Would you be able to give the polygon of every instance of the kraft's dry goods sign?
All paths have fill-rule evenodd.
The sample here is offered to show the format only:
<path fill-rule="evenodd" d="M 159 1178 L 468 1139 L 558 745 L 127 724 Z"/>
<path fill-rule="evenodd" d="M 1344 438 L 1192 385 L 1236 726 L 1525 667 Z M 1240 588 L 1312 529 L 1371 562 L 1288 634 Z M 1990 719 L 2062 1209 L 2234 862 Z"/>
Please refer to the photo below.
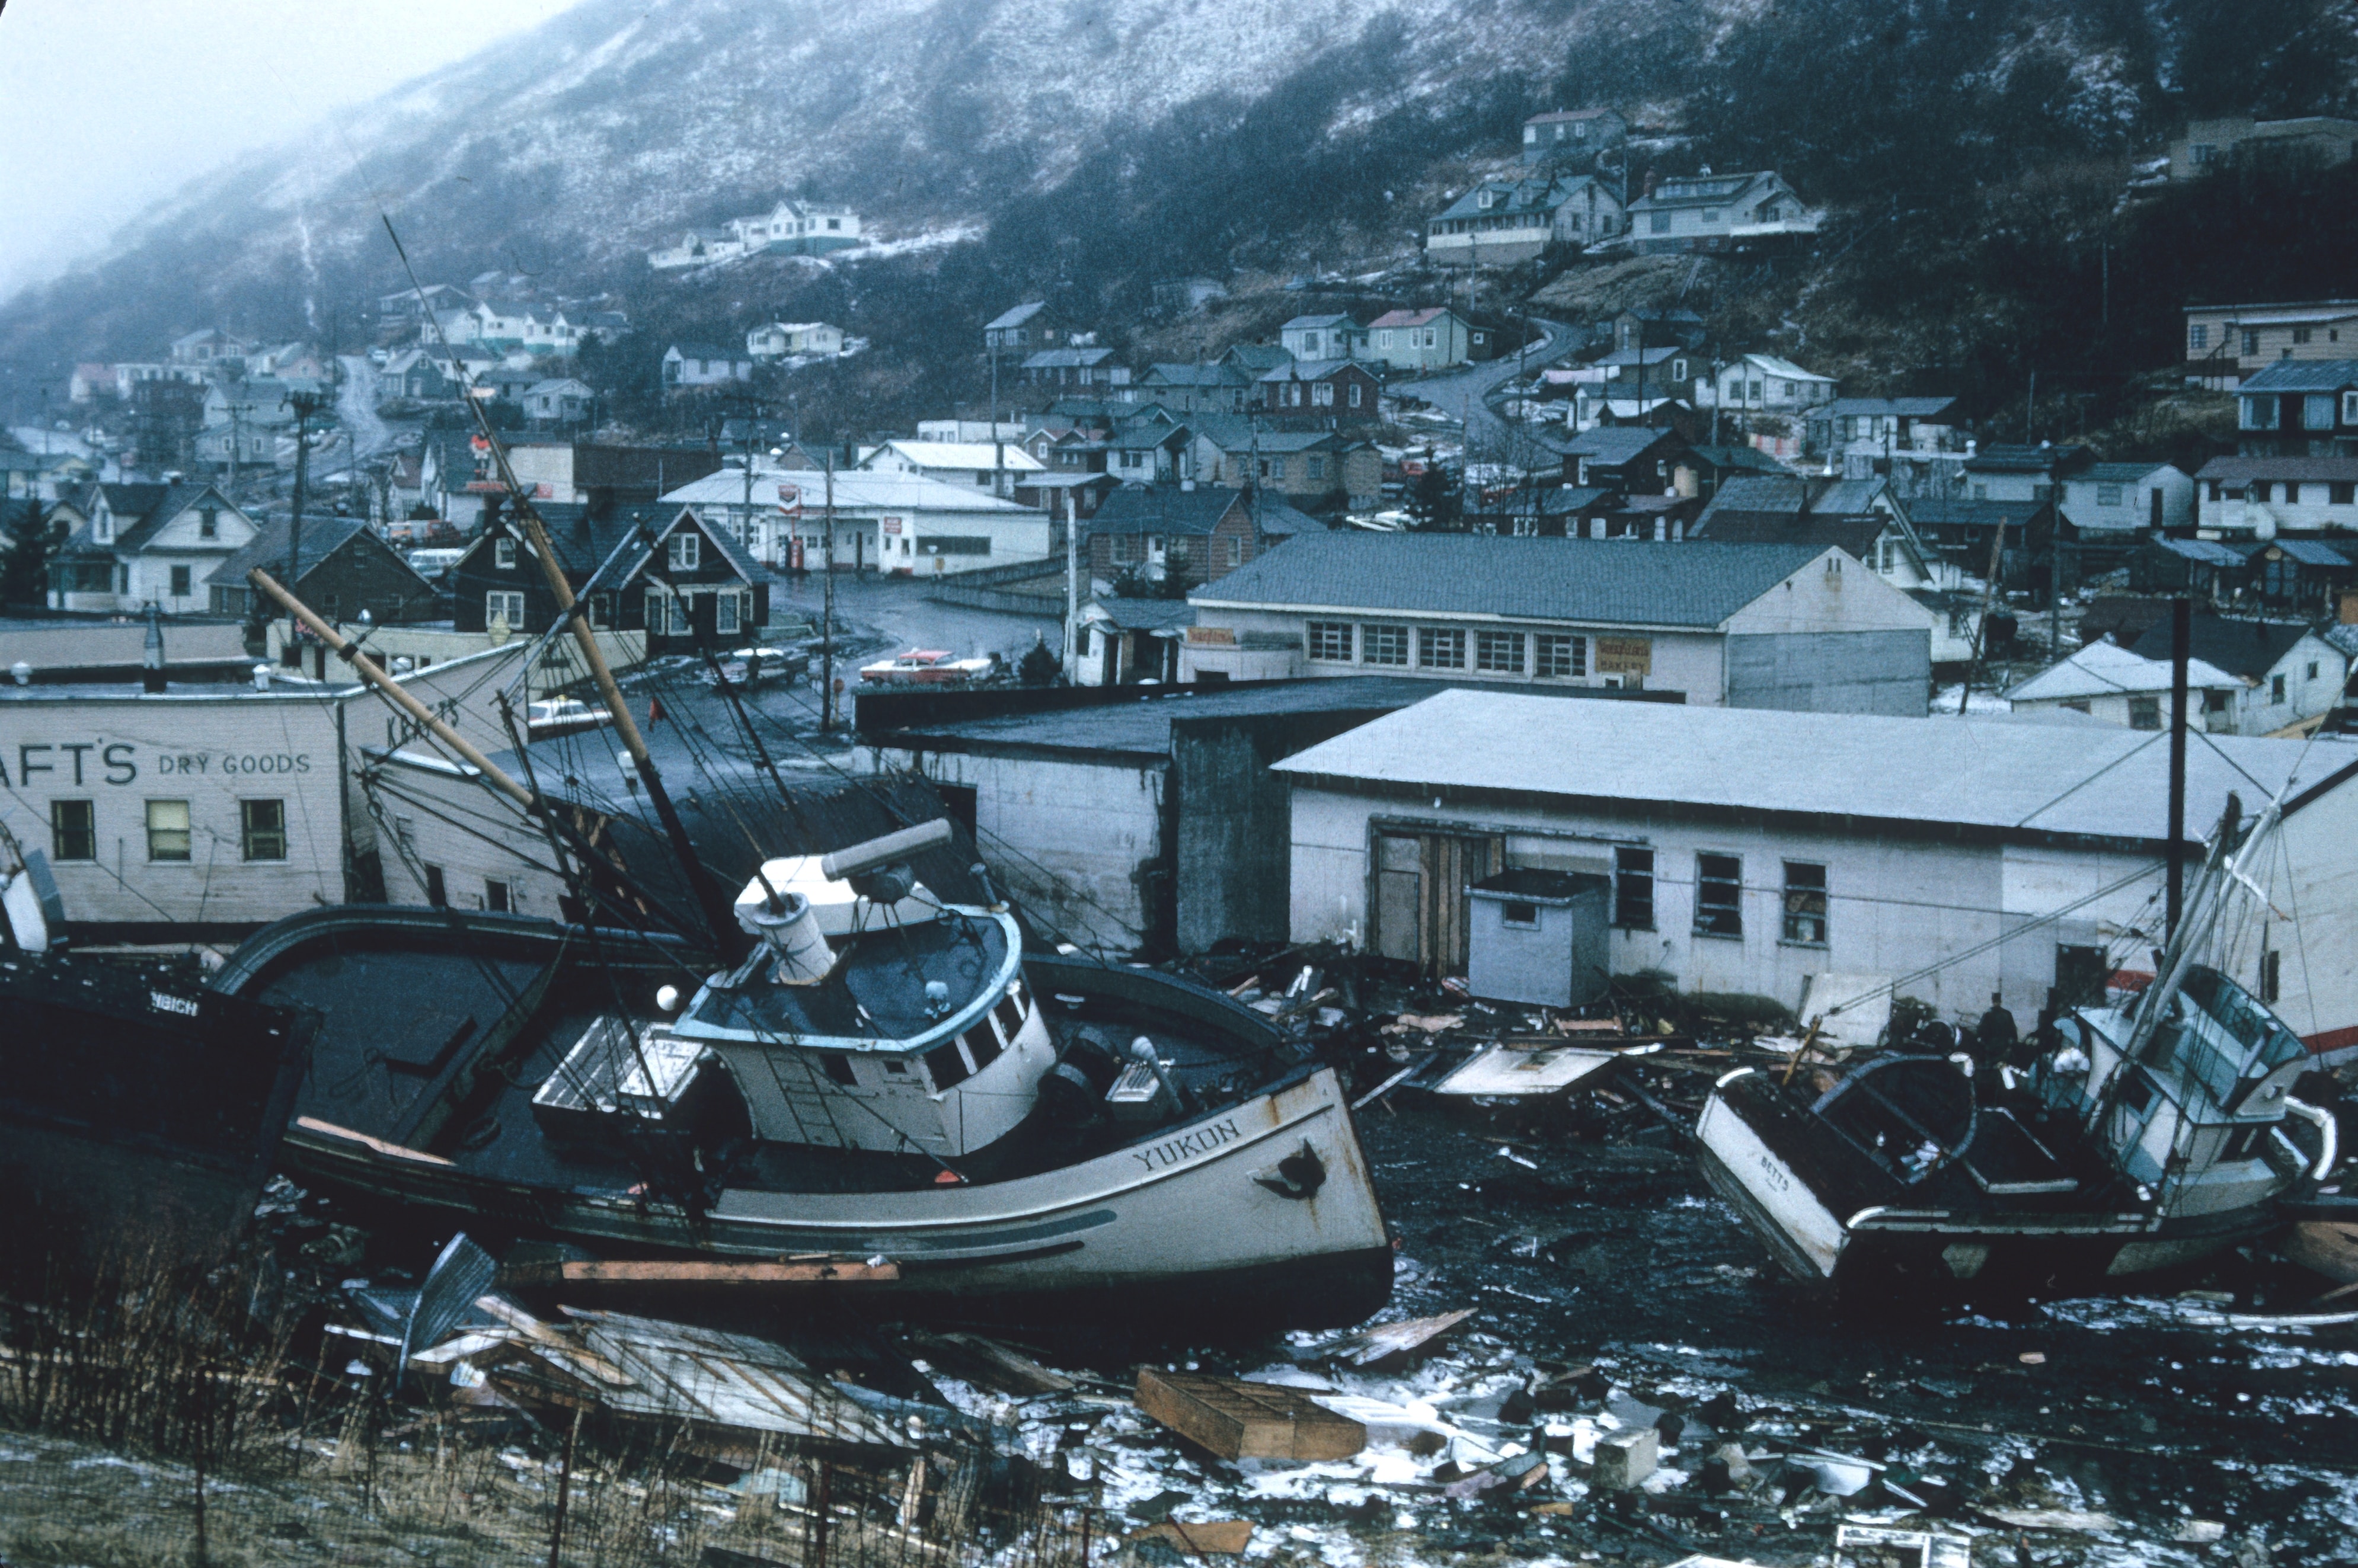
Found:
<path fill-rule="evenodd" d="M 146 778 L 178 780 L 218 778 L 243 781 L 253 778 L 308 774 L 313 771 L 313 758 L 307 752 L 255 751 L 179 752 L 157 750 L 135 742 L 94 741 L 87 742 L 26 742 L 0 751 L 0 784 L 21 788 L 84 788 L 99 785 L 125 786 Z"/>

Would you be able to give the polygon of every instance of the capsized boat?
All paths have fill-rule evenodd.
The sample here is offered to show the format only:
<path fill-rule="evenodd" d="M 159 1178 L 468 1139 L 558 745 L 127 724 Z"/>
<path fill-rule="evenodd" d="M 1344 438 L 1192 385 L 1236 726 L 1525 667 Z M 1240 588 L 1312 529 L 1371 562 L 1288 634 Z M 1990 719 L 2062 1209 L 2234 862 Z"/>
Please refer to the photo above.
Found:
<path fill-rule="evenodd" d="M 860 668 L 861 680 L 882 684 L 915 685 L 946 685 L 963 684 L 986 678 L 996 673 L 1001 663 L 996 655 L 980 655 L 959 660 L 946 650 L 912 650 L 896 656 L 871 663 Z"/>
<path fill-rule="evenodd" d="M 1883 1051 L 1824 1083 L 1814 1071 L 1739 1069 L 1721 1078 L 1700 1116 L 1698 1137 L 1704 1176 L 1797 1280 L 1862 1300 L 1988 1291 L 2071 1292 L 2111 1288 L 2275 1231 L 2299 1216 L 2338 1160 L 2335 1119 L 2291 1092 L 2314 1062 L 2298 1036 L 2217 966 L 2201 961 L 2274 817 L 2272 807 L 2236 851 L 2233 800 L 2152 984 L 2125 1006 L 2082 1008 L 2060 1022 L 2061 1039 L 2021 1076 L 2009 1067 L 1982 1073 L 1969 1057 Z"/>
<path fill-rule="evenodd" d="M 735 919 L 759 944 L 742 962 L 707 975 L 695 950 L 674 939 L 456 911 L 348 906 L 296 915 L 250 939 L 216 979 L 228 994 L 312 1008 L 323 1016 L 286 1154 L 296 1179 L 372 1206 L 400 1208 L 481 1237 L 540 1238 L 600 1260 L 855 1259 L 860 1278 L 834 1286 L 892 1313 L 992 1323 L 1073 1319 L 1333 1326 L 1362 1320 L 1390 1295 L 1389 1240 L 1341 1084 L 1291 1035 L 1225 996 L 1170 976 L 1068 955 L 1026 954 L 1018 921 L 1003 907 L 944 903 L 911 875 L 907 858 L 950 837 L 938 821 L 830 855 L 771 860 L 735 901 Z"/>

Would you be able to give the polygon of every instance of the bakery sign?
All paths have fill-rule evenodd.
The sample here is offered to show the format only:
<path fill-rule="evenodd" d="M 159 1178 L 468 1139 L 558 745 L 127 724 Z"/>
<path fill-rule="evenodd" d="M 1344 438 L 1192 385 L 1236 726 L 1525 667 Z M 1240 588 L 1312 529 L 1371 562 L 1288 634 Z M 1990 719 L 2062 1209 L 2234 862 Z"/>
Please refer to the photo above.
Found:
<path fill-rule="evenodd" d="M 1595 639 L 1594 666 L 1599 675 L 1620 675 L 1650 676 L 1651 643 L 1650 638 L 1600 637 Z"/>

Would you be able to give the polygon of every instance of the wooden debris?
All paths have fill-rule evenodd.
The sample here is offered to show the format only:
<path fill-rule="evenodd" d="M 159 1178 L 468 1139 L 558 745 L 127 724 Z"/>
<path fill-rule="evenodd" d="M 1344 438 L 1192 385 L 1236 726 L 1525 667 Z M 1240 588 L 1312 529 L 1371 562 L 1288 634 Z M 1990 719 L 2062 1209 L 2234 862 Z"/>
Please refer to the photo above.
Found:
<path fill-rule="evenodd" d="M 1324 1348 L 1318 1358 L 1362 1368 L 1420 1350 L 1430 1350 L 1443 1336 L 1474 1315 L 1475 1309 L 1469 1308 L 1433 1316 L 1379 1325 L 1354 1334 Z"/>
<path fill-rule="evenodd" d="M 1478 1053 L 1434 1086 L 1436 1094 L 1455 1097 L 1511 1098 L 1547 1096 L 1562 1093 L 1613 1066 L 1620 1059 L 1615 1053 L 1559 1046 L 1546 1049 L 1519 1049 L 1506 1045 L 1495 1045 Z"/>
<path fill-rule="evenodd" d="M 886 1260 L 864 1261 L 835 1257 L 759 1261 L 660 1260 L 567 1260 L 511 1265 L 501 1271 L 499 1284 L 509 1289 L 552 1289 L 561 1287 L 707 1287 L 813 1285 L 833 1282 L 888 1282 L 900 1279 L 899 1265 Z"/>
<path fill-rule="evenodd" d="M 2116 1526 L 2113 1516 L 2098 1512 L 2061 1509 L 1985 1509 L 1976 1510 L 1985 1518 L 2013 1528 L 2028 1530 L 2048 1530 L 2095 1534 L 2112 1530 Z"/>
<path fill-rule="evenodd" d="M 1154 1540 L 1172 1543 L 1195 1555 L 1241 1555 L 1247 1551 L 1254 1528 L 1250 1520 L 1235 1519 L 1184 1522 L 1167 1519 L 1128 1536 L 1130 1541 Z"/>
<path fill-rule="evenodd" d="M 1465 1018 L 1462 1013 L 1437 1015 L 1419 1015 L 1403 1013 L 1397 1016 L 1394 1023 L 1382 1026 L 1381 1033 L 1389 1034 L 1420 1032 L 1429 1034 L 1436 1034 L 1464 1026 Z"/>
<path fill-rule="evenodd" d="M 1368 1434 L 1361 1424 L 1320 1407 L 1303 1390 L 1211 1375 L 1143 1368 L 1140 1371 L 1135 1401 L 1152 1418 L 1219 1457 L 1320 1461 L 1350 1458 L 1365 1447 Z"/>
<path fill-rule="evenodd" d="M 2310 1220 L 2294 1225 L 2282 1249 L 2286 1259 L 2345 1286 L 2358 1280 L 2358 1221 Z"/>
<path fill-rule="evenodd" d="M 1044 1366 L 1007 1346 L 982 1336 L 965 1333 L 933 1334 L 917 1331 L 908 1337 L 912 1346 L 946 1372 L 996 1392 L 1020 1398 L 1070 1392 L 1078 1386 L 1076 1380 Z"/>

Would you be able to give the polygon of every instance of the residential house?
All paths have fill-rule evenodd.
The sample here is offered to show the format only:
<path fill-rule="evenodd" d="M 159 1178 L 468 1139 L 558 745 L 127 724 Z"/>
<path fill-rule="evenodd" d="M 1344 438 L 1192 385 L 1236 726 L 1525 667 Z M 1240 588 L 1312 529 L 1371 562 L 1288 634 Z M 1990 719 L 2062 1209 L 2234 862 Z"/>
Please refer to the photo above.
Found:
<path fill-rule="evenodd" d="M 2173 537 L 2151 535 L 2142 539 L 2130 562 L 2129 584 L 2132 594 L 2162 597 L 2188 596 L 2220 607 L 2228 604 L 2243 588 L 2255 546 L 2249 543 L 2230 544 L 2215 539 Z M 2141 633 L 2147 622 L 2140 622 L 2135 630 Z"/>
<path fill-rule="evenodd" d="M 1139 378 L 1132 390 L 1140 399 L 1153 401 L 1178 414 L 1213 413 L 1239 414 L 1245 411 L 1253 380 L 1239 368 L 1225 362 L 1209 363 L 1152 363 Z"/>
<path fill-rule="evenodd" d="M 1663 423 L 1671 406 L 1686 406 L 1704 361 L 1691 351 L 1673 345 L 1654 345 L 1639 348 L 1616 348 L 1590 364 L 1565 373 L 1574 391 L 1565 424 L 1579 433 L 1606 423 Z"/>
<path fill-rule="evenodd" d="M 1662 179 L 1649 194 L 1629 204 L 1628 222 L 1633 239 L 1640 254 L 1729 250 L 1788 236 L 1815 235 L 1821 216 L 1806 209 L 1791 188 L 1773 170 L 1723 175 L 1707 174 Z"/>
<path fill-rule="evenodd" d="M 2001 588 L 2028 588 L 2035 572 L 2046 573 L 2059 522 L 2052 500 L 1992 500 L 1953 495 L 1921 495 L 1909 499 L 1906 511 L 1919 536 L 1972 579 L 1986 578 L 1996 549 Z"/>
<path fill-rule="evenodd" d="M 379 297 L 375 305 L 380 327 L 420 327 L 438 311 L 466 308 L 471 302 L 463 291 L 452 286 L 438 283 L 398 291 Z"/>
<path fill-rule="evenodd" d="M 1599 426 L 1574 437 L 1563 451 L 1563 478 L 1568 484 L 1613 490 L 1630 494 L 1660 494 L 1671 489 L 1672 466 L 1688 446 L 1673 430 L 1645 426 Z"/>
<path fill-rule="evenodd" d="M 2143 730 L 2163 730 L 2169 723 L 2174 680 L 2172 661 L 2144 656 L 2101 637 L 2005 693 L 2009 708 L 2017 713 L 2070 710 L 2106 723 Z M 2246 683 L 2198 659 L 2190 659 L 2188 671 L 2190 726 L 2204 730 L 2234 734 L 2234 708 Z"/>
<path fill-rule="evenodd" d="M 2094 453 L 2084 446 L 2042 443 L 2039 445 L 1996 444 L 1969 451 L 1962 466 L 1966 492 L 1970 499 L 2012 503 L 2019 501 L 2049 502 L 2057 498 L 2062 481 L 2094 463 Z"/>
<path fill-rule="evenodd" d="M 1464 974 L 1465 889 L 1498 871 L 1530 867 L 1599 874 L 1612 880 L 1606 966 L 1616 975 L 1658 972 L 1679 992 L 1766 996 L 1806 1017 L 1824 976 L 1873 977 L 1950 1022 L 1970 1025 L 1996 998 L 2020 1020 L 2101 995 L 2107 978 L 2159 946 L 2172 773 L 2169 746 L 2107 725 L 1754 711 L 1669 704 L 1546 701 L 1516 690 L 1447 691 L 1273 763 L 1290 781 L 1292 943 L 1339 942 L 1439 974 Z M 2318 1051 L 2358 1040 L 2358 968 L 2347 962 L 2358 890 L 2358 762 L 2347 748 L 2213 736 L 2187 752 L 2188 852 L 2234 795 L 2250 813 L 2279 795 L 2287 802 L 2281 853 L 2270 857 L 2228 969 Z"/>
<path fill-rule="evenodd" d="M 737 236 L 747 254 L 762 254 L 821 255 L 863 244 L 860 214 L 847 207 L 820 205 L 790 200 L 780 201 L 769 213 L 732 220 L 728 228 Z"/>
<path fill-rule="evenodd" d="M 1627 139 L 1627 122 L 1611 109 L 1590 108 L 1572 111 L 1560 110 L 1531 115 L 1522 125 L 1520 157 L 1525 164 L 1562 161 L 1592 168 L 1597 154 L 1620 148 Z"/>
<path fill-rule="evenodd" d="M 2280 360 L 2244 377 L 2238 392 L 2238 453 L 2244 457 L 2358 456 L 2358 357 L 2324 360 Z"/>
<path fill-rule="evenodd" d="M 1381 500 L 1382 457 L 1371 441 L 1339 431 L 1273 428 L 1266 422 L 1239 416 L 1199 416 L 1187 422 L 1195 443 L 1190 463 L 1198 483 L 1229 487 L 1253 485 L 1309 505 L 1339 502 L 1350 511 L 1371 510 Z"/>
<path fill-rule="evenodd" d="M 1086 521 L 1093 515 L 1105 496 L 1121 486 L 1121 481 L 1106 471 L 1067 470 L 1035 473 L 1019 481 L 1012 488 L 1011 500 L 1020 507 L 1040 509 L 1055 522 L 1060 535 L 1063 524 L 1071 520 Z"/>
<path fill-rule="evenodd" d="M 1067 344 L 1072 333 L 1043 299 L 1019 304 L 984 324 L 985 349 L 992 356 L 1021 360 L 1036 351 Z"/>
<path fill-rule="evenodd" d="M 272 379 L 238 382 L 216 381 L 209 386 L 203 404 L 203 425 L 196 435 L 195 451 L 198 463 L 222 469 L 271 466 L 280 461 L 280 437 L 292 431 L 296 419 L 289 400 L 296 389 Z M 291 441 L 284 460 L 292 466 Z"/>
<path fill-rule="evenodd" d="M 1153 484 L 1192 481 L 1195 437 L 1186 425 L 1164 417 L 1134 419 L 1117 429 L 1105 442 L 1106 474 L 1123 483 Z"/>
<path fill-rule="evenodd" d="M 598 395 L 587 384 L 571 377 L 540 380 L 526 389 L 521 401 L 527 419 L 548 424 L 575 424 L 590 417 Z"/>
<path fill-rule="evenodd" d="M 1109 580 L 1132 570 L 1153 581 L 1174 580 L 1193 587 L 1214 580 L 1251 563 L 1282 538 L 1317 527 L 1292 506 L 1255 487 L 1163 486 L 1126 485 L 1107 494 L 1089 521 L 1084 544 L 1088 572 L 1095 580 Z"/>
<path fill-rule="evenodd" d="M 1812 373 L 1779 356 L 1755 352 L 1716 369 L 1708 382 L 1697 387 L 1698 405 L 1716 407 L 1724 414 L 1779 416 L 1803 424 L 1810 410 L 1833 403 L 1838 384 L 1833 378 Z"/>
<path fill-rule="evenodd" d="M 2187 380 L 2217 390 L 2235 391 L 2244 378 L 2284 361 L 2347 360 L 2358 356 L 2358 300 L 2324 300 L 2305 302 L 2234 304 L 2184 307 Z"/>
<path fill-rule="evenodd" d="M 2244 546 L 2249 552 L 2240 587 L 2244 600 L 2274 612 L 2330 613 L 2349 603 L 2348 594 L 2358 583 L 2358 539 L 2334 546 L 2323 540 L 2280 538 Z M 2206 541 L 2188 540 L 2186 544 L 2202 544 Z"/>
<path fill-rule="evenodd" d="M 1344 359 L 1323 360 L 1295 359 L 1264 373 L 1253 385 L 1250 407 L 1260 413 L 1290 420 L 1312 419 L 1347 425 L 1370 425 L 1377 419 L 1380 383 L 1364 363 Z"/>
<path fill-rule="evenodd" d="M 1354 673 L 1415 674 L 1523 685 L 1639 687 L 1682 691 L 1688 703 L 1922 716 L 1930 691 L 1930 612 L 1833 547 L 1504 537 L 1478 535 L 1350 533 L 1308 534 L 1190 596 L 1198 619 L 1183 658 L 1182 680 L 1270 678 Z"/>
<path fill-rule="evenodd" d="M 333 622 L 358 620 L 363 612 L 377 625 L 396 625 L 440 619 L 436 589 L 362 519 L 342 516 L 306 517 L 298 542 L 293 538 L 291 516 L 265 519 L 244 546 L 224 559 L 209 582 L 211 613 L 241 618 L 278 613 L 249 583 L 248 573 L 258 567 L 292 589 L 306 605 Z"/>
<path fill-rule="evenodd" d="M 2145 532 L 2188 531 L 2194 525 L 2195 481 L 2173 464 L 2143 462 L 2094 462 L 2060 478 L 2056 502 L 2088 572 L 2101 574 L 2125 563 Z"/>
<path fill-rule="evenodd" d="M 1397 372 L 1421 373 L 1463 365 L 1474 360 L 1493 357 L 1490 330 L 1474 326 L 1452 308 L 1442 306 L 1390 311 L 1377 318 L 1368 327 L 1368 357 Z"/>
<path fill-rule="evenodd" d="M 1957 400 L 1951 396 L 1922 397 L 1837 397 L 1809 408 L 1805 415 L 1805 454 L 1843 460 L 1854 453 L 1878 459 L 1907 452 L 1926 453 L 1946 451 L 1957 438 L 1959 415 Z"/>
<path fill-rule="evenodd" d="M 1608 351 L 1617 352 L 1668 346 L 1682 349 L 1699 349 L 1706 340 L 1706 328 L 1700 314 L 1690 310 L 1629 308 L 1612 317 L 1607 323 Z"/>
<path fill-rule="evenodd" d="M 823 322 L 770 322 L 750 330 L 746 339 L 746 351 L 756 360 L 839 355 L 844 351 L 845 336 L 841 329 Z"/>
<path fill-rule="evenodd" d="M 667 392 L 730 384 L 752 379 L 752 356 L 742 351 L 733 351 L 707 342 L 675 342 L 666 349 L 661 362 L 662 382 Z"/>
<path fill-rule="evenodd" d="M 1428 222 L 1425 247 L 1428 263 L 1447 265 L 1509 265 L 1537 257 L 1552 244 L 1589 245 L 1622 232 L 1625 214 L 1616 192 L 1591 175 L 1554 174 L 1480 181 Z"/>
<path fill-rule="evenodd" d="M 2249 117 L 2229 117 L 2190 122 L 2183 135 L 2169 144 L 2169 178 L 2176 180 L 2194 179 L 2237 166 L 2316 168 L 2338 166 L 2358 157 L 2358 122 L 2323 115 L 2259 122 Z"/>
<path fill-rule="evenodd" d="M 1079 612 L 1072 666 L 1074 686 L 1095 687 L 1176 683 L 1180 651 L 1186 627 L 1193 623 L 1193 610 L 1183 600 L 1105 594 L 1092 599 Z"/>
<path fill-rule="evenodd" d="M 949 482 L 900 468 L 838 470 L 832 476 L 832 551 L 827 522 L 830 480 L 825 471 L 756 464 L 750 486 L 743 469 L 724 469 L 669 492 L 667 503 L 693 506 L 701 519 L 723 529 L 751 557 L 776 568 L 848 571 L 935 575 L 970 568 L 1048 559 L 1062 545 L 1047 510 L 1002 498 L 969 482 Z"/>
<path fill-rule="evenodd" d="M 1041 471 L 1044 466 L 1018 442 L 925 442 L 898 438 L 888 441 L 863 459 L 858 467 L 873 471 L 916 473 L 953 486 L 979 488 L 986 494 L 1003 495 L 1026 475 Z"/>
<path fill-rule="evenodd" d="M 603 502 L 583 505 L 536 504 L 557 561 L 576 595 L 588 589 L 587 615 L 597 629 L 644 632 L 649 655 L 700 646 L 730 647 L 769 622 L 769 574 L 739 550 L 724 528 L 707 524 L 691 507 L 665 503 L 637 504 Z M 503 623 L 514 634 L 538 634 L 557 622 L 558 605 L 521 524 L 504 507 L 488 508 L 482 529 L 451 569 L 456 630 L 483 633 Z"/>
<path fill-rule="evenodd" d="M 415 348 L 394 353 L 377 372 L 377 390 L 380 400 L 439 401 L 456 398 L 472 373 L 460 365 L 431 354 L 427 350 Z"/>
<path fill-rule="evenodd" d="M 745 254 L 744 243 L 738 233 L 729 228 L 691 228 L 681 232 L 677 241 L 648 252 L 648 265 L 657 271 L 696 266 L 734 259 Z"/>
<path fill-rule="evenodd" d="M 1244 384 L 1249 385 L 1268 371 L 1277 367 L 1294 356 L 1283 344 L 1255 343 L 1235 343 L 1224 351 L 1217 362 L 1226 370 L 1240 376 Z"/>
<path fill-rule="evenodd" d="M 2241 621 L 2199 612 L 2190 620 L 2189 655 L 2238 678 L 2242 684 L 2223 728 L 2235 735 L 2267 736 L 2328 712 L 2339 702 L 2349 670 L 2349 658 L 2304 622 Z M 2172 658 L 2173 627 L 2166 619 L 2148 627 L 2130 650 L 2143 657 L 2165 663 Z"/>
<path fill-rule="evenodd" d="M 222 564 L 252 540 L 255 523 L 210 483 L 92 485 L 51 510 L 51 521 L 68 525 L 70 534 L 50 564 L 49 608 L 63 611 L 135 611 L 153 602 L 168 614 L 198 613 L 211 602 L 207 585 Z"/>
<path fill-rule="evenodd" d="M 1109 347 L 1100 345 L 1043 350 L 1026 356 L 1020 366 L 1022 380 L 1029 384 L 1062 387 L 1118 387 L 1129 385 L 1131 373 Z"/>
<path fill-rule="evenodd" d="M 114 367 L 110 364 L 96 362 L 78 362 L 69 374 L 68 386 L 69 403 L 79 406 L 88 406 L 101 395 L 116 396 L 116 384 Z"/>
<path fill-rule="evenodd" d="M 1783 476 L 1791 472 L 1782 463 L 1751 445 L 1713 446 L 1692 447 L 1679 453 L 1671 463 L 1671 490 L 1679 495 L 1710 502 L 1729 480 L 1749 475 Z"/>
<path fill-rule="evenodd" d="M 1281 341 L 1285 351 L 1295 360 L 1320 361 L 1345 361 L 1364 355 L 1368 346 L 1367 330 L 1347 314 L 1303 315 L 1287 320 L 1281 329 Z"/>
<path fill-rule="evenodd" d="M 2324 457 L 2239 457 L 2212 459 L 2197 472 L 2196 526 L 2198 537 L 2227 540 L 2266 540 L 2288 535 L 2334 535 L 2358 530 L 2358 455 Z"/>
<path fill-rule="evenodd" d="M 186 334 L 174 340 L 169 348 L 169 357 L 176 365 L 206 368 L 232 364 L 243 367 L 246 356 L 255 346 L 252 341 L 209 328 Z"/>

